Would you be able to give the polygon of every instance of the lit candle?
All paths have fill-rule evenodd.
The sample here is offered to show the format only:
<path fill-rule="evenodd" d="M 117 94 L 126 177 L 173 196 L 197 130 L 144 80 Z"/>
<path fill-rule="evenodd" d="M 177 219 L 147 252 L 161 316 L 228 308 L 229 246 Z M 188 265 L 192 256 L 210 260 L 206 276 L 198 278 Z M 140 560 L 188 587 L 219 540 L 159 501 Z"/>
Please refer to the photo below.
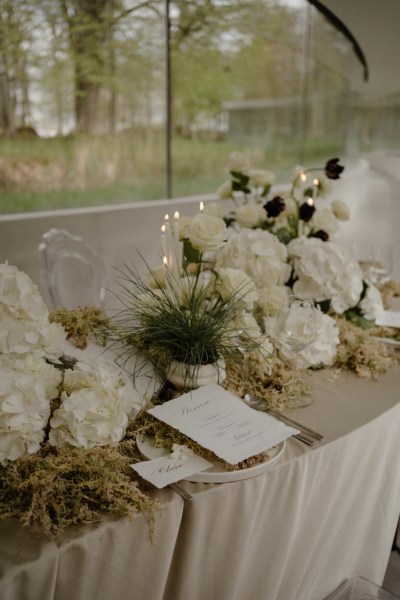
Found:
<path fill-rule="evenodd" d="M 179 241 L 179 216 L 180 216 L 178 211 L 177 210 L 174 214 L 174 234 L 175 238 Z"/>
<path fill-rule="evenodd" d="M 314 204 L 314 199 L 312 197 L 308 197 L 307 199 L 307 203 L 309 206 L 313 206 Z"/>
<path fill-rule="evenodd" d="M 165 259 L 167 255 L 167 248 L 166 231 L 166 227 L 164 223 L 161 227 L 161 240 L 162 252 Z"/>
<path fill-rule="evenodd" d="M 167 256 L 164 255 L 163 258 L 163 264 L 164 268 L 167 268 L 168 264 L 168 261 Z"/>
<path fill-rule="evenodd" d="M 319 180 L 316 178 L 315 177 L 313 181 L 314 187 L 314 192 L 315 196 L 317 196 L 319 191 Z"/>
<path fill-rule="evenodd" d="M 303 183 L 307 180 L 307 177 L 305 173 L 303 172 L 300 173 L 300 178 Z"/>
<path fill-rule="evenodd" d="M 200 213 L 203 213 L 204 211 L 204 204 L 201 200 L 200 202 Z"/>

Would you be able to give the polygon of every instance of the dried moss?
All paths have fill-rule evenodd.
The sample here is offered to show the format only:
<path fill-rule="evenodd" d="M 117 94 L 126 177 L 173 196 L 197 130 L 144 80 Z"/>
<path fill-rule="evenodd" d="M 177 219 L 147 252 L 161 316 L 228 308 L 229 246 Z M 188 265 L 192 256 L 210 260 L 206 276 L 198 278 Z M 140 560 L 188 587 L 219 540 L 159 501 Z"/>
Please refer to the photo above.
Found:
<path fill-rule="evenodd" d="M 395 364 L 397 360 L 394 354 L 386 345 L 375 340 L 371 334 L 371 330 L 365 331 L 343 318 L 336 318 L 340 334 L 340 340 L 334 364 L 334 367 L 353 371 L 359 376 L 364 377 L 368 377 L 375 380 L 378 374 L 385 373 Z"/>
<path fill-rule="evenodd" d="M 76 308 L 75 310 L 68 310 L 63 307 L 50 313 L 49 318 L 50 322 L 56 322 L 62 325 L 67 333 L 67 338 L 78 348 L 82 350 L 86 348 L 91 337 L 95 339 L 97 343 L 104 345 L 106 341 L 106 331 L 109 325 L 109 320 L 103 311 L 94 305 L 87 305 L 85 306 Z"/>
<path fill-rule="evenodd" d="M 134 442 L 129 440 L 118 447 L 108 446 L 89 450 L 75 449 L 56 449 L 46 445 L 39 453 L 20 458 L 0 468 L 0 519 L 15 518 L 33 531 L 47 538 L 58 538 L 70 525 L 100 522 L 107 514 L 132 517 L 139 512 L 144 513 L 149 520 L 151 537 L 154 537 L 156 517 L 159 506 L 158 502 L 150 497 L 141 487 L 147 485 L 136 479 L 134 471 L 129 467 L 134 451 Z"/>

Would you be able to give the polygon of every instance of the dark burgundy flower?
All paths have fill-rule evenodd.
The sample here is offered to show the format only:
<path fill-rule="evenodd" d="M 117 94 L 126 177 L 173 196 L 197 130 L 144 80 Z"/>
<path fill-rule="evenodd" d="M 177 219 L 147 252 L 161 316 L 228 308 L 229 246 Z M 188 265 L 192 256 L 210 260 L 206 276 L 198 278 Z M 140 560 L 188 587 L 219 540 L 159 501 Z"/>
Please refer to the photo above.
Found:
<path fill-rule="evenodd" d="M 325 175 L 330 179 L 339 179 L 340 175 L 343 171 L 344 167 L 339 164 L 339 158 L 336 158 L 328 160 L 325 166 Z"/>
<path fill-rule="evenodd" d="M 310 221 L 315 211 L 316 210 L 314 205 L 307 202 L 305 202 L 300 206 L 299 211 L 299 215 L 300 219 L 306 222 Z"/>
<path fill-rule="evenodd" d="M 276 196 L 271 200 L 267 202 L 264 206 L 265 211 L 266 210 L 268 218 L 269 217 L 276 217 L 283 211 L 284 211 L 286 206 L 283 198 L 279 196 Z"/>
<path fill-rule="evenodd" d="M 323 241 L 328 241 L 329 239 L 329 235 L 323 230 L 319 230 L 314 233 L 311 234 L 310 237 L 318 238 L 322 240 Z"/>

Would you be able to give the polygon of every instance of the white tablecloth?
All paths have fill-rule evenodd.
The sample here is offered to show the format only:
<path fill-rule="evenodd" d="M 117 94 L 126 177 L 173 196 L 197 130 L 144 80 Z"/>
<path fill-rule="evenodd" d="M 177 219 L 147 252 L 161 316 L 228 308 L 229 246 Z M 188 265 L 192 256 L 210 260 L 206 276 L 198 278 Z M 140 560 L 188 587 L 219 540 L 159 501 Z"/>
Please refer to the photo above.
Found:
<path fill-rule="evenodd" d="M 244 481 L 213 485 L 182 482 L 193 496 L 193 501 L 185 504 L 180 496 L 168 489 L 155 493 L 165 504 L 158 520 L 158 542 L 152 546 L 145 518 L 139 515 L 131 522 L 125 519 L 107 520 L 96 526 L 75 528 L 59 543 L 41 542 L 12 522 L 0 523 L 0 600 L 322 600 L 348 576 L 364 576 L 378 584 L 382 583 L 395 533 L 400 507 L 400 368 L 396 367 L 376 382 L 361 380 L 351 375 L 342 376 L 334 382 L 328 380 L 328 371 L 312 374 L 316 390 L 315 402 L 309 407 L 293 411 L 294 417 L 325 434 L 326 440 L 312 449 L 291 438 L 276 466 L 263 475 Z"/>

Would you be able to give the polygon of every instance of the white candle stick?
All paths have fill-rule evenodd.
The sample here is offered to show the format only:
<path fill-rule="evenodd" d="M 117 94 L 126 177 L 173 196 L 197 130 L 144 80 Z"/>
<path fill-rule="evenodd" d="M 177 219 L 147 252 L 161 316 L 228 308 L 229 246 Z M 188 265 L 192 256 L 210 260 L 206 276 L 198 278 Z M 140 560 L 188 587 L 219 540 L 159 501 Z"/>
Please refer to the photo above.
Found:
<path fill-rule="evenodd" d="M 161 227 L 161 242 L 162 252 L 165 259 L 167 255 L 167 248 L 166 231 L 166 227 L 164 223 Z"/>

